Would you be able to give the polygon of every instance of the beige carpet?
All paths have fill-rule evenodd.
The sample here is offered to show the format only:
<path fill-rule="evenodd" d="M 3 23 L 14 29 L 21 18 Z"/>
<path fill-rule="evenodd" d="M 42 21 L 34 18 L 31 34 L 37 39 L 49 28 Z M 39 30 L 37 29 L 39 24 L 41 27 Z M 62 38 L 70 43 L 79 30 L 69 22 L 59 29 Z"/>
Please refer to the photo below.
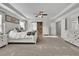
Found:
<path fill-rule="evenodd" d="M 60 38 L 59 39 L 55 38 L 46 38 L 48 37 L 44 38 L 43 40 L 36 44 L 10 44 L 2 48 L 0 48 L 0 55 L 5 56 L 79 56 L 79 48 L 72 45 L 66 42 Z"/>

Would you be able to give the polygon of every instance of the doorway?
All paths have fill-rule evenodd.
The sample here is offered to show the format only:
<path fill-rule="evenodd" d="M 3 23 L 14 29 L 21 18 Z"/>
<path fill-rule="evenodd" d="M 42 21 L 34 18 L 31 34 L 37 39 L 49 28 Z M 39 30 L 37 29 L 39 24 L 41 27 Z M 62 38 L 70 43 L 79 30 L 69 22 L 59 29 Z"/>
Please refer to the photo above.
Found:
<path fill-rule="evenodd" d="M 37 22 L 37 30 L 38 40 L 36 41 L 38 41 L 42 40 L 43 32 L 43 22 Z"/>
<path fill-rule="evenodd" d="M 56 22 L 56 35 L 60 37 L 61 35 L 61 22 L 59 21 L 60 22 Z"/>

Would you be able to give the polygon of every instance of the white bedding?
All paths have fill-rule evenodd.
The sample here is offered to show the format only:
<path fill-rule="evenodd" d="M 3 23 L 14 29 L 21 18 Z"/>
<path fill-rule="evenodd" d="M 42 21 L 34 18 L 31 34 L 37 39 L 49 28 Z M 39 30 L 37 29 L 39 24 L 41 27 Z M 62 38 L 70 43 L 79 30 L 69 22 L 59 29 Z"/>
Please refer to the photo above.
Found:
<path fill-rule="evenodd" d="M 10 31 L 9 34 L 9 38 L 15 39 L 24 38 L 27 36 L 27 30 L 26 32 L 22 32 Z"/>
<path fill-rule="evenodd" d="M 29 35 L 31 36 L 27 35 L 27 32 L 29 32 L 29 31 L 23 32 L 11 31 L 10 30 L 9 35 L 10 40 L 8 42 L 12 43 L 10 42 L 14 43 L 12 42 L 19 43 L 36 43 L 37 41 L 37 33 L 36 31 L 35 35 Z"/>

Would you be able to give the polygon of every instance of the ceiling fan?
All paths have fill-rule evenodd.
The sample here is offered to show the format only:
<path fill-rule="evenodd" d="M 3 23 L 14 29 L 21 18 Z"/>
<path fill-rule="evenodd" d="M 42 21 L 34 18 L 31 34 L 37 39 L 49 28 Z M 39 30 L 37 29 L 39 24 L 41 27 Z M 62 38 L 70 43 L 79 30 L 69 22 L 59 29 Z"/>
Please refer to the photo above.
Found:
<path fill-rule="evenodd" d="M 44 18 L 42 17 L 47 16 L 46 12 L 45 14 L 44 11 L 39 11 L 41 12 L 37 13 L 35 17 Z"/>

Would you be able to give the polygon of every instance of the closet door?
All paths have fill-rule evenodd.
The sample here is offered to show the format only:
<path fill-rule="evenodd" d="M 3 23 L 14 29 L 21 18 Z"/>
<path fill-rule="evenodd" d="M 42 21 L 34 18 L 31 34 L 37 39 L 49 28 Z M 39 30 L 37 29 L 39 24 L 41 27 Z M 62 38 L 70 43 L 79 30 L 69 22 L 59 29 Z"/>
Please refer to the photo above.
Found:
<path fill-rule="evenodd" d="M 56 34 L 57 36 L 61 36 L 61 22 L 60 21 L 56 23 Z"/>

